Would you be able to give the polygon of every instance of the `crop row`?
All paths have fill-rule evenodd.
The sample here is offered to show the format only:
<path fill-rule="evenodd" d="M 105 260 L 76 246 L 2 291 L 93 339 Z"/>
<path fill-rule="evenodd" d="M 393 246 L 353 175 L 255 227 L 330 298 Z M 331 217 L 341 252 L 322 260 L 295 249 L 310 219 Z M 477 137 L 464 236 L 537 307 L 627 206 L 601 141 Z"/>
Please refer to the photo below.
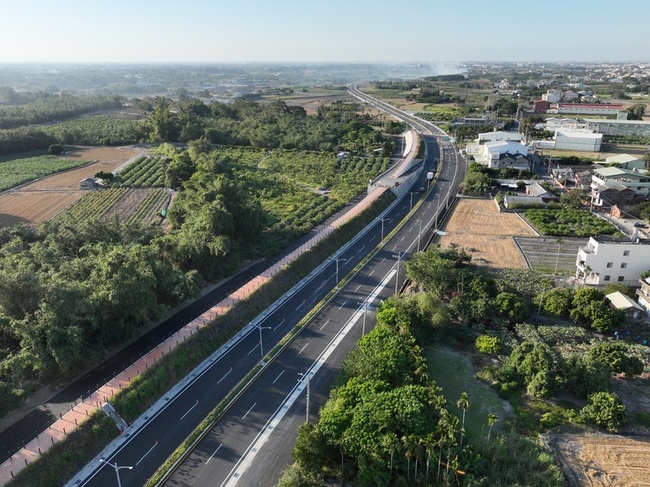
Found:
<path fill-rule="evenodd" d="M 122 181 L 122 185 L 127 186 L 164 186 L 165 174 L 165 159 L 160 156 L 153 156 L 136 160 L 124 169 L 120 174 Z"/>
<path fill-rule="evenodd" d="M 87 164 L 89 161 L 69 160 L 49 155 L 40 155 L 34 156 L 30 154 L 26 156 L 24 154 L 17 156 L 7 156 L 0 158 L 0 191 L 5 190 L 50 174 L 77 167 Z"/>
<path fill-rule="evenodd" d="M 281 229 L 289 229 L 298 232 L 303 232 L 322 222 L 322 221 L 341 207 L 342 203 L 332 198 L 326 197 L 317 197 L 311 201 L 296 208 L 294 212 L 276 224 L 276 228 Z"/>
<path fill-rule="evenodd" d="M 388 158 L 378 157 L 380 158 L 363 158 L 353 157 L 344 159 L 341 164 L 340 171 L 346 173 L 359 174 L 359 173 L 375 175 L 385 170 L 388 162 Z"/>
<path fill-rule="evenodd" d="M 76 220 L 101 218 L 105 214 L 125 195 L 128 189 L 124 188 L 109 188 L 90 191 L 81 198 L 73 203 L 63 212 L 59 215 L 70 217 Z"/>
<path fill-rule="evenodd" d="M 158 218 L 157 216 L 161 210 L 165 209 L 169 200 L 170 196 L 168 191 L 161 189 L 157 189 L 151 191 L 147 197 L 142 201 L 139 207 L 126 221 L 130 223 L 136 222 L 153 223 Z"/>

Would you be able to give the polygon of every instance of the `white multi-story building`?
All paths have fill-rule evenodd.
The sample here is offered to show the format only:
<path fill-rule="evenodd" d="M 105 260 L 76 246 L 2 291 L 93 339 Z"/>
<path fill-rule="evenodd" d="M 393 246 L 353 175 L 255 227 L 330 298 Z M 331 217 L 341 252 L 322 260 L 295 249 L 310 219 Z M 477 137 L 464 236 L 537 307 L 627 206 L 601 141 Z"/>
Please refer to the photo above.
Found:
<path fill-rule="evenodd" d="M 588 244 L 578 250 L 576 265 L 576 277 L 583 277 L 585 284 L 598 285 L 603 285 L 609 282 L 631 285 L 638 282 L 642 273 L 650 269 L 650 241 L 643 239 L 637 239 L 633 241 L 626 239 L 618 239 L 610 237 L 590 237 Z"/>
<path fill-rule="evenodd" d="M 630 193 L 629 200 L 643 200 L 650 196 L 650 178 L 645 171 L 636 169 L 624 169 L 616 167 L 603 167 L 601 168 L 595 168 L 592 173 L 592 178 L 591 187 L 593 204 L 597 206 L 602 206 L 603 202 L 600 194 L 608 188 L 615 188 L 618 190 L 624 190 Z"/>
<path fill-rule="evenodd" d="M 510 141 L 502 140 L 500 141 L 483 143 L 483 149 L 480 158 L 477 158 L 477 162 L 485 164 L 490 168 L 495 168 L 499 169 L 508 167 L 512 167 L 521 170 L 530 170 L 531 161 L 527 158 L 528 152 L 527 147 L 520 143 Z"/>
<path fill-rule="evenodd" d="M 546 94 L 542 94 L 542 100 L 547 101 L 550 103 L 559 103 L 562 97 L 562 91 L 557 89 L 548 89 Z"/>

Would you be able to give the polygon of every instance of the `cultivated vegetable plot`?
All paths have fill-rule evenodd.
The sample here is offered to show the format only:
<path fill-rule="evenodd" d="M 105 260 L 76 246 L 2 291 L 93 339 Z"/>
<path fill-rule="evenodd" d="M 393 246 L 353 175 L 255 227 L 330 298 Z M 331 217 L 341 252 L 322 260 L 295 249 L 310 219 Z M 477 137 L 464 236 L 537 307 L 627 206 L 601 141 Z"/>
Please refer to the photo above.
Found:
<path fill-rule="evenodd" d="M 160 189 L 153 190 L 144 190 L 149 194 L 141 201 L 139 206 L 133 214 L 126 219 L 128 223 L 138 222 L 147 223 L 159 223 L 163 220 L 160 214 L 161 211 L 168 208 L 171 197 L 171 193 L 168 191 Z"/>
<path fill-rule="evenodd" d="M 119 174 L 122 180 L 122 186 L 132 186 L 165 187 L 165 178 L 166 158 L 160 156 L 140 157 L 122 170 Z"/>
<path fill-rule="evenodd" d="M 34 155 L 34 153 L 29 153 L 32 155 L 24 156 L 7 156 L 0 158 L 0 191 L 8 189 L 44 176 L 52 174 L 72 168 L 78 167 L 89 163 L 89 161 L 83 160 L 75 160 L 63 159 L 56 156 L 48 155 Z"/>
<path fill-rule="evenodd" d="M 124 188 L 109 188 L 91 191 L 86 194 L 80 199 L 71 204 L 61 215 L 65 215 L 75 220 L 102 218 L 117 202 L 121 198 L 125 195 L 128 189 Z"/>
<path fill-rule="evenodd" d="M 160 211 L 167 208 L 171 196 L 169 191 L 161 189 L 137 188 L 111 188 L 91 191 L 74 203 L 61 214 L 75 219 L 116 218 L 121 221 L 149 223 L 160 222 Z"/>

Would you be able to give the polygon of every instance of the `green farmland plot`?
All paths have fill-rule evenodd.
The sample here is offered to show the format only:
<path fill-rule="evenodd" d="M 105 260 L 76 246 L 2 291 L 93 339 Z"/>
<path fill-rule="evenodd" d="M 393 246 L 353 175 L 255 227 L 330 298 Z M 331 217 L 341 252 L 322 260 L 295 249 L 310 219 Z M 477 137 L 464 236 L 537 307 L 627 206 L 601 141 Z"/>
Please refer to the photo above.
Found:
<path fill-rule="evenodd" d="M 8 189 L 48 175 L 85 165 L 92 161 L 74 160 L 69 160 L 56 156 L 48 155 L 41 151 L 24 154 L 0 157 L 0 191 Z"/>

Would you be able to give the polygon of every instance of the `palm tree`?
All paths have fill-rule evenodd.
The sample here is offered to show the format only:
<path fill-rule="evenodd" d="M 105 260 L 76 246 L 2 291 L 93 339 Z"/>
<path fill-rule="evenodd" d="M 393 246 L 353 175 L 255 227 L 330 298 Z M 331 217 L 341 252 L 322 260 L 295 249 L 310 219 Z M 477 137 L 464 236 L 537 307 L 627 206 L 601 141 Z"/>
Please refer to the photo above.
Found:
<path fill-rule="evenodd" d="M 410 435 L 402 437 L 402 442 L 404 446 L 405 452 L 407 459 L 407 478 L 410 479 L 410 462 L 412 457 L 413 457 L 415 445 L 415 438 L 413 435 Z"/>
<path fill-rule="evenodd" d="M 491 432 L 494 424 L 499 420 L 498 416 L 491 413 L 488 416 L 488 420 L 489 430 L 487 439 L 488 443 L 490 440 Z"/>
<path fill-rule="evenodd" d="M 428 483 L 429 475 L 430 460 L 432 455 L 433 455 L 436 444 L 433 433 L 429 433 L 425 439 L 425 449 L 427 454 L 426 467 L 426 483 Z"/>
<path fill-rule="evenodd" d="M 463 439 L 465 431 L 464 426 L 466 415 L 466 411 L 470 406 L 470 402 L 468 396 L 466 392 L 462 392 L 457 402 L 457 406 L 462 409 L 461 437 L 460 438 L 460 449 L 462 449 Z"/>

